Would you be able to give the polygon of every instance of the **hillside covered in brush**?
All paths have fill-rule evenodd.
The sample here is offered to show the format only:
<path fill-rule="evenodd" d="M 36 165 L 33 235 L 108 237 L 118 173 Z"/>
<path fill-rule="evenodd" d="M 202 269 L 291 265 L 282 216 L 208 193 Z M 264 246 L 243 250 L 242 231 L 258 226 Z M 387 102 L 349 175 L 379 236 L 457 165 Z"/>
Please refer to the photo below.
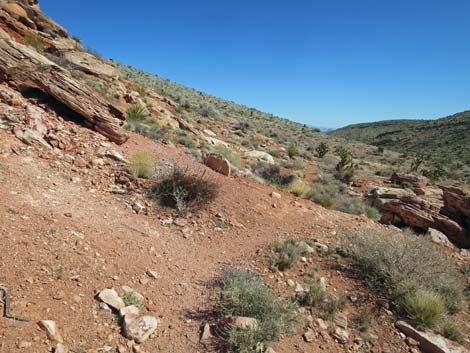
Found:
<path fill-rule="evenodd" d="M 405 153 L 418 155 L 422 154 L 426 158 L 434 162 L 458 169 L 465 168 L 467 178 L 469 174 L 467 169 L 470 165 L 470 155 L 467 150 L 470 143 L 470 111 L 465 111 L 451 116 L 435 120 L 393 120 L 370 123 L 357 124 L 344 127 L 331 133 L 334 136 L 357 141 Z"/>

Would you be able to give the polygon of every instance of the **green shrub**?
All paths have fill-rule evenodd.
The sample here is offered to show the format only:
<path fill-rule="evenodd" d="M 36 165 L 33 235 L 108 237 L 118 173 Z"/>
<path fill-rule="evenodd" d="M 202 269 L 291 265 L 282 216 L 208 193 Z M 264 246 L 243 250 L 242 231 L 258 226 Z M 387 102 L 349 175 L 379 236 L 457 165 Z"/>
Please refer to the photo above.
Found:
<path fill-rule="evenodd" d="M 367 217 L 374 220 L 378 220 L 381 218 L 381 214 L 379 210 L 377 208 L 370 206 L 365 205 L 365 213 Z"/>
<path fill-rule="evenodd" d="M 162 205 L 176 209 L 179 214 L 185 214 L 191 211 L 196 211 L 206 206 L 211 202 L 216 199 L 219 189 L 219 185 L 208 179 L 204 173 L 189 172 L 180 168 L 175 168 L 172 173 L 166 176 L 152 188 L 149 197 L 160 200 Z"/>
<path fill-rule="evenodd" d="M 179 136 L 176 142 L 190 149 L 193 149 L 197 147 L 197 142 L 191 138 L 187 136 Z"/>
<path fill-rule="evenodd" d="M 333 205 L 333 201 L 331 196 L 329 195 L 313 195 L 312 197 L 311 195 L 311 200 L 320 205 L 326 208 L 331 208 Z"/>
<path fill-rule="evenodd" d="M 295 176 L 291 174 L 282 174 L 281 169 L 278 165 L 270 164 L 260 163 L 255 167 L 254 172 L 265 180 L 273 184 L 281 186 L 285 186 L 291 183 L 295 180 Z"/>
<path fill-rule="evenodd" d="M 325 143 L 324 142 L 320 143 L 315 150 L 317 152 L 317 156 L 320 158 L 324 158 L 329 151 L 329 146 Z"/>
<path fill-rule="evenodd" d="M 242 330 L 229 326 L 223 333 L 229 352 L 246 353 L 250 353 L 254 352 L 255 346 L 260 342 L 277 340 L 281 335 L 288 334 L 292 334 L 294 326 L 298 321 L 294 311 L 296 307 L 292 302 L 279 299 L 270 288 L 264 285 L 260 277 L 246 270 L 230 268 L 224 271 L 219 281 L 219 294 L 217 300 L 218 311 L 224 316 L 240 316 L 253 318 L 258 320 L 258 328 L 250 330 Z"/>
<path fill-rule="evenodd" d="M 304 292 L 301 298 L 301 304 L 312 308 L 317 307 L 321 307 L 328 297 L 328 292 L 324 288 L 319 281 L 312 280 L 308 287 L 308 291 Z"/>
<path fill-rule="evenodd" d="M 461 329 L 461 325 L 455 321 L 451 319 L 446 319 L 448 320 L 445 320 L 441 327 L 441 329 L 443 336 L 451 340 L 455 341 L 459 343 L 463 343 L 464 341 L 464 335 Z"/>
<path fill-rule="evenodd" d="M 443 299 L 436 293 L 426 290 L 417 290 L 417 291 L 406 295 L 403 299 L 401 303 L 409 318 L 418 329 L 424 329 L 428 328 L 431 329 L 436 328 L 446 315 L 446 308 Z"/>
<path fill-rule="evenodd" d="M 141 151 L 142 152 L 137 152 L 130 156 L 128 165 L 129 171 L 135 179 L 140 178 L 145 178 L 147 179 L 152 177 L 155 172 L 156 162 L 153 156 L 147 152 Z"/>
<path fill-rule="evenodd" d="M 283 271 L 291 268 L 296 265 L 302 256 L 305 255 L 304 250 L 294 239 L 288 239 L 290 240 L 277 241 L 271 249 L 270 254 L 270 266 L 272 270 Z"/>
<path fill-rule="evenodd" d="M 140 122 L 145 120 L 148 116 L 148 112 L 147 108 L 141 105 L 133 105 L 127 109 L 127 118 L 129 121 L 136 122 Z"/>
<path fill-rule="evenodd" d="M 329 295 L 326 301 L 322 304 L 321 309 L 321 317 L 326 320 L 334 321 L 336 317 L 337 313 L 344 309 L 346 305 L 346 297 L 343 295 L 337 297 L 330 295 Z"/>
<path fill-rule="evenodd" d="M 361 332 L 366 332 L 368 329 L 371 323 L 372 319 L 372 312 L 369 308 L 365 308 L 361 310 L 354 316 L 353 315 L 352 321 L 353 327 L 357 330 Z"/>
<path fill-rule="evenodd" d="M 438 295 L 443 302 L 446 310 L 453 312 L 460 310 L 463 304 L 463 287 L 460 275 L 443 254 L 440 253 L 430 241 L 423 237 L 419 237 L 409 232 L 401 233 L 393 233 L 380 235 L 369 232 L 363 232 L 356 235 L 348 235 L 344 237 L 342 246 L 346 255 L 350 256 L 359 270 L 373 288 L 384 290 L 391 298 L 400 302 L 404 302 L 404 298 L 420 291 L 427 291 Z"/>
<path fill-rule="evenodd" d="M 299 152 L 297 146 L 293 145 L 290 145 L 288 148 L 288 156 L 291 158 L 293 158 L 299 155 Z"/>

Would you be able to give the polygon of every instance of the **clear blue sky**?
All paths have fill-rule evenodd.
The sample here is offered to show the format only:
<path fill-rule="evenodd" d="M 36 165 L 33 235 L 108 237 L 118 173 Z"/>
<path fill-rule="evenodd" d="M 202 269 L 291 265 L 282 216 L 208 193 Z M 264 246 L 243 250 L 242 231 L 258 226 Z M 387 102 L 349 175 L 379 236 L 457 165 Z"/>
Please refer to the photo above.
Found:
<path fill-rule="evenodd" d="M 203 91 L 291 119 L 316 126 L 337 127 L 352 123 L 395 118 L 435 118 L 470 109 L 470 0 L 283 0 L 201 0 L 161 1 L 83 0 L 79 1 L 39 0 L 43 10 L 89 46 L 105 56 Z"/>

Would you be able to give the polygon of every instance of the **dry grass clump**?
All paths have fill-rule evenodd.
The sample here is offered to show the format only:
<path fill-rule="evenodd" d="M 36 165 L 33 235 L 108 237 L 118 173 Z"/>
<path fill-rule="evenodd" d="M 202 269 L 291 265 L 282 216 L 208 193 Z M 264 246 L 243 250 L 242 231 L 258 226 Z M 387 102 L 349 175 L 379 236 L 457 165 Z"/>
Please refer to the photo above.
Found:
<path fill-rule="evenodd" d="M 141 152 L 137 152 L 130 156 L 128 164 L 128 168 L 130 173 L 135 179 L 140 178 L 144 178 L 149 179 L 155 174 L 156 162 L 155 158 L 149 153 L 144 151 L 139 151 Z"/>
<path fill-rule="evenodd" d="M 203 208 L 216 199 L 219 191 L 219 185 L 205 176 L 205 173 L 191 172 L 187 169 L 175 168 L 172 172 L 162 178 L 152 189 L 150 195 L 151 197 L 160 201 L 162 205 L 176 209 L 178 213 L 184 215 L 191 211 L 196 211 Z"/>
<path fill-rule="evenodd" d="M 310 192 L 310 187 L 307 185 L 302 181 L 298 179 L 291 183 L 287 186 L 287 190 L 295 195 L 299 197 L 306 197 Z"/>
<path fill-rule="evenodd" d="M 221 335 L 226 344 L 227 351 L 235 353 L 251 353 L 256 352 L 256 347 L 261 347 L 263 342 L 277 340 L 281 335 L 292 334 L 294 326 L 298 321 L 295 311 L 296 307 L 293 303 L 279 298 L 269 287 L 265 286 L 261 278 L 257 275 L 243 269 L 229 268 L 224 271 L 218 282 L 219 289 L 217 303 L 218 312 L 223 316 L 239 316 L 253 318 L 258 321 L 257 328 L 249 329 L 239 329 L 229 325 L 223 329 Z"/>
<path fill-rule="evenodd" d="M 410 232 L 379 235 L 369 232 L 364 232 L 360 234 L 344 236 L 342 247 L 346 254 L 350 256 L 355 264 L 370 286 L 383 291 L 402 308 L 410 320 L 419 327 L 435 328 L 449 314 L 461 310 L 464 304 L 464 300 L 462 279 L 458 272 L 430 241 L 425 238 L 414 235 Z"/>
<path fill-rule="evenodd" d="M 271 249 L 269 256 L 270 260 L 270 266 L 273 271 L 284 271 L 291 268 L 297 264 L 302 256 L 306 255 L 305 249 L 298 244 L 295 240 L 291 239 L 276 242 Z"/>

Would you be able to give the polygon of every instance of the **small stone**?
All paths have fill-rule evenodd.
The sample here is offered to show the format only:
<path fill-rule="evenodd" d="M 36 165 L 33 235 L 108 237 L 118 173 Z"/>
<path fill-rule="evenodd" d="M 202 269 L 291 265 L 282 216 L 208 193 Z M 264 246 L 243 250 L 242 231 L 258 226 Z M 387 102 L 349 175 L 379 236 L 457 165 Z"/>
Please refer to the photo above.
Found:
<path fill-rule="evenodd" d="M 26 349 L 31 347 L 33 343 L 25 341 L 20 341 L 17 345 L 18 348 L 21 349 Z"/>
<path fill-rule="evenodd" d="M 281 194 L 278 193 L 273 191 L 271 194 L 271 197 L 277 199 L 281 199 Z"/>
<path fill-rule="evenodd" d="M 348 327 L 348 320 L 346 315 L 342 313 L 338 313 L 335 318 L 335 322 L 340 328 L 347 329 Z"/>
<path fill-rule="evenodd" d="M 173 223 L 178 226 L 180 227 L 184 227 L 187 226 L 188 222 L 186 219 L 182 218 L 178 218 L 174 220 L 173 219 Z"/>
<path fill-rule="evenodd" d="M 124 335 L 129 339 L 133 340 L 139 344 L 145 342 L 156 329 L 158 322 L 156 318 L 152 316 L 143 316 L 133 320 L 129 322 L 125 321 L 123 329 L 124 331 Z"/>
<path fill-rule="evenodd" d="M 214 338 L 213 337 L 210 324 L 207 323 L 203 326 L 200 340 L 202 341 L 206 341 L 212 339 L 210 338 Z"/>
<path fill-rule="evenodd" d="M 48 320 L 40 320 L 38 324 L 46 333 L 49 340 L 60 343 L 63 343 L 63 339 L 59 331 L 55 322 L 56 321 Z"/>
<path fill-rule="evenodd" d="M 134 305 L 133 305 L 122 308 L 119 312 L 120 316 L 124 318 L 125 317 L 128 315 L 133 315 L 131 316 L 137 317 L 138 316 L 140 312 L 139 308 Z"/>
<path fill-rule="evenodd" d="M 68 351 L 68 350 L 63 344 L 59 343 L 58 343 L 55 348 L 54 353 L 67 353 Z"/>
<path fill-rule="evenodd" d="M 132 209 L 138 214 L 144 210 L 145 208 L 145 206 L 140 203 L 136 201 L 132 206 Z"/>
<path fill-rule="evenodd" d="M 105 303 L 111 307 L 117 310 L 119 310 L 125 307 L 125 305 L 123 301 L 116 292 L 112 289 L 104 289 L 99 293 L 98 297 L 101 301 Z"/>
<path fill-rule="evenodd" d="M 293 287 L 295 286 L 295 282 L 291 279 L 288 279 L 287 282 L 286 282 L 289 287 Z"/>
<path fill-rule="evenodd" d="M 316 320 L 318 327 L 322 330 L 327 330 L 328 328 L 327 324 L 325 323 L 323 319 L 319 318 Z"/>
<path fill-rule="evenodd" d="M 406 344 L 411 347 L 415 347 L 419 345 L 419 343 L 414 339 L 410 337 L 407 337 L 405 340 Z"/>
<path fill-rule="evenodd" d="M 349 338 L 349 334 L 346 330 L 336 326 L 336 328 L 335 326 L 332 333 L 332 337 L 342 344 L 346 344 L 348 342 Z"/>
<path fill-rule="evenodd" d="M 311 330 L 309 330 L 303 334 L 303 339 L 304 337 L 305 342 L 310 343 L 314 341 L 315 337 L 315 335 L 313 331 Z"/>
<path fill-rule="evenodd" d="M 240 329 L 256 329 L 258 326 L 258 320 L 254 318 L 245 317 L 237 316 L 231 316 L 227 317 L 226 316 L 227 321 L 233 326 Z"/>
<path fill-rule="evenodd" d="M 148 271 L 147 269 L 147 275 L 152 278 L 154 279 L 158 279 L 159 277 L 158 273 L 155 271 L 149 269 Z"/>
<path fill-rule="evenodd" d="M 265 352 L 266 353 L 276 353 L 276 351 L 270 347 L 268 347 Z"/>

